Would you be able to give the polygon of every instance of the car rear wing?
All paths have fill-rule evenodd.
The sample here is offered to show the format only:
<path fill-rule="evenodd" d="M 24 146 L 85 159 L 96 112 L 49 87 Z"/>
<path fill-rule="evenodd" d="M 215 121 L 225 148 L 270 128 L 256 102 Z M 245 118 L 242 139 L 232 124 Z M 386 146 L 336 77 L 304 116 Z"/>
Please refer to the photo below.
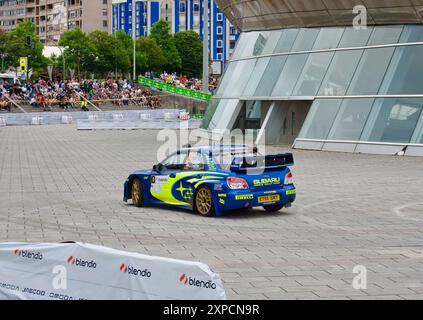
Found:
<path fill-rule="evenodd" d="M 294 158 L 292 153 L 288 153 L 284 154 L 273 155 L 263 156 L 253 156 L 235 157 L 229 169 L 233 172 L 240 172 L 250 170 L 259 170 L 266 171 L 282 169 L 294 165 Z"/>

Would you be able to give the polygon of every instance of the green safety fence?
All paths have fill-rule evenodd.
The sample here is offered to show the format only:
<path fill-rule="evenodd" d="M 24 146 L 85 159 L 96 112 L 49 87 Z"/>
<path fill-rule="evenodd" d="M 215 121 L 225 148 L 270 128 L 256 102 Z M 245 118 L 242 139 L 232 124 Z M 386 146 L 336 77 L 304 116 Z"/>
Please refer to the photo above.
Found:
<path fill-rule="evenodd" d="M 142 85 L 147 86 L 168 92 L 201 100 L 206 101 L 210 101 L 213 95 L 189 89 L 182 88 L 160 82 L 141 76 L 139 76 L 138 79 L 138 83 Z"/>

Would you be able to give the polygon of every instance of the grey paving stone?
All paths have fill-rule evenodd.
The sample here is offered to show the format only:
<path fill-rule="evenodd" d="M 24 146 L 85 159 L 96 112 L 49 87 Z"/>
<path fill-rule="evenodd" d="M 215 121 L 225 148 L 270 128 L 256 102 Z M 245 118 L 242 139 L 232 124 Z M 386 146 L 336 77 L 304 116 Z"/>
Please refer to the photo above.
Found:
<path fill-rule="evenodd" d="M 421 214 L 423 210 L 423 158 L 416 158 L 301 151 L 293 150 L 297 165 L 293 167 L 299 196 L 293 207 L 276 214 L 269 214 L 261 209 L 230 213 L 218 219 L 207 219 L 187 212 L 156 207 L 136 208 L 122 202 L 123 183 L 129 173 L 140 168 L 148 168 L 157 163 L 156 152 L 160 145 L 156 140 L 157 131 L 100 131 L 84 132 L 76 131 L 73 125 L 0 128 L 0 241 L 49 242 L 71 240 L 83 241 L 148 254 L 203 262 L 222 275 L 229 299 L 422 299 L 423 259 L 423 218 Z M 352 288 L 353 268 L 359 264 L 367 268 L 368 289 L 362 293 Z M 289 151 L 282 147 L 267 147 L 268 153 Z"/>

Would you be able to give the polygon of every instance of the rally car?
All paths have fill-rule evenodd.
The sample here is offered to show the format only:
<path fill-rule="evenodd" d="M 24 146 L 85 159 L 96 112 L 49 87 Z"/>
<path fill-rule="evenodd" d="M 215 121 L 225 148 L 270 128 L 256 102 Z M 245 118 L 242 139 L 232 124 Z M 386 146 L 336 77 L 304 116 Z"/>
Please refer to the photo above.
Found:
<path fill-rule="evenodd" d="M 263 156 L 258 153 L 256 148 L 230 145 L 231 146 L 184 148 L 172 154 L 162 162 L 156 165 L 150 170 L 143 170 L 137 171 L 130 175 L 124 185 L 124 201 L 132 200 L 133 205 L 140 207 L 156 204 L 161 204 L 191 209 L 203 216 L 222 216 L 225 212 L 237 209 L 257 207 L 262 206 L 267 212 L 275 212 L 290 206 L 295 201 L 296 193 L 292 174 L 289 168 L 294 162 L 292 153 Z"/>

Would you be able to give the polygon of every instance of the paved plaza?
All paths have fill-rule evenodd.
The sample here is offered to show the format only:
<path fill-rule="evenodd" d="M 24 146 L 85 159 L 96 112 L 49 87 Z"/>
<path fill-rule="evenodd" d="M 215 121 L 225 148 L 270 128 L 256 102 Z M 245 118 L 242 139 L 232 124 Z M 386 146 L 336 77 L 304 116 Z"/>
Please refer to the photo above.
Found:
<path fill-rule="evenodd" d="M 294 169 L 299 197 L 293 207 L 272 215 L 260 209 L 231 213 L 221 218 L 204 218 L 187 211 L 150 207 L 136 208 L 122 202 L 123 183 L 130 172 L 140 168 L 150 168 L 156 161 L 156 151 L 160 146 L 156 139 L 157 131 L 77 131 L 74 125 L 0 127 L 0 242 L 41 242 L 80 241 L 152 255 L 200 261 L 206 263 L 221 275 L 229 299 L 370 299 L 381 298 L 404 299 L 423 299 L 423 158 L 412 158 L 301 151 L 294 151 L 296 162 Z M 355 290 L 352 285 L 355 265 L 361 265 L 367 268 L 367 290 Z M 283 148 L 273 148 L 274 152 L 287 150 Z"/>

